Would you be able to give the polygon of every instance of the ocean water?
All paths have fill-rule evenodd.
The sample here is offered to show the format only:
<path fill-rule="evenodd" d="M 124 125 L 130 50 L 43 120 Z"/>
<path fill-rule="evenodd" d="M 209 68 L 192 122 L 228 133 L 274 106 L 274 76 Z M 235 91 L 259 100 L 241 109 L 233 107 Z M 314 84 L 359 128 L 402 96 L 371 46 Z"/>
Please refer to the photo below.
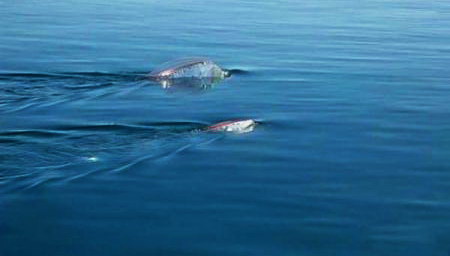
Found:
<path fill-rule="evenodd" d="M 295 1 L 154 0 L 28 1 L 0 0 L 0 256 L 35 255 L 97 255 L 449 255 L 450 249 L 450 2 L 441 0 Z M 164 86 L 146 79 L 144 75 L 165 61 L 190 56 L 207 56 L 225 68 L 242 71 L 220 82 L 204 86 Z M 260 122 L 253 132 L 244 134 L 207 133 L 201 130 L 210 124 L 237 118 L 252 118 Z"/>

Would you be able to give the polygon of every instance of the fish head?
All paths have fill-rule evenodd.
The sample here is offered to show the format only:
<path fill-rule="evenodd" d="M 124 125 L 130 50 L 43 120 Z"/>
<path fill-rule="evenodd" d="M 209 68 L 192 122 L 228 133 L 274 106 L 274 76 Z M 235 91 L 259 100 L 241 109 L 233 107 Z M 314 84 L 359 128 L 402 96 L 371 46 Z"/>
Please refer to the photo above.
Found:
<path fill-rule="evenodd" d="M 222 74 L 223 78 L 227 78 L 230 77 L 232 72 L 230 70 L 222 69 Z"/>

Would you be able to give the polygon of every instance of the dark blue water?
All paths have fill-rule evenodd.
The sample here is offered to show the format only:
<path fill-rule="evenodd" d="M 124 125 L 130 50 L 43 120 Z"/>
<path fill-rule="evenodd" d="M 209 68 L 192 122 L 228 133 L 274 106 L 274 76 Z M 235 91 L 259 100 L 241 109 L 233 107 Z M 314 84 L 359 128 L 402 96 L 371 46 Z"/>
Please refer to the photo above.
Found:
<path fill-rule="evenodd" d="M 339 1 L 183 1 L 105 1 L 23 1 L 1 0 L 0 9 L 0 256 L 28 255 L 342 255 L 449 255 L 450 247 L 450 3 L 446 1 L 401 0 Z M 165 87 L 141 78 L 164 61 L 187 56 L 208 56 L 225 68 L 244 71 L 209 87 Z M 201 132 L 202 128 L 214 123 L 235 118 L 254 118 L 262 123 L 251 133 L 237 135 Z"/>

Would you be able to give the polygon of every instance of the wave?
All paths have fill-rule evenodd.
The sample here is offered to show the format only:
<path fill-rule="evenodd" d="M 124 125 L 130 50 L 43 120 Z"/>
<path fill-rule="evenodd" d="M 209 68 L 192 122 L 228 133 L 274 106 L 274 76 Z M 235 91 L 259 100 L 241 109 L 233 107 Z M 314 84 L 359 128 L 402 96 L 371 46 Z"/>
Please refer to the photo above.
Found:
<path fill-rule="evenodd" d="M 31 79 L 36 78 L 63 78 L 61 79 L 68 78 L 125 78 L 141 76 L 145 75 L 148 72 L 117 72 L 113 73 L 107 72 L 59 72 L 51 73 L 53 72 L 43 73 L 32 73 L 21 72 L 17 73 L 0 73 L 0 80 L 16 79 L 21 78 Z"/>
<path fill-rule="evenodd" d="M 150 122 L 143 124 L 101 124 L 79 125 L 62 125 L 48 129 L 13 130 L 0 132 L 0 183 L 2 183 L 0 190 L 23 189 L 32 188 L 45 183 L 52 182 L 77 180 L 95 173 L 114 173 L 129 170 L 138 163 L 161 163 L 198 144 L 211 142 L 220 137 L 220 134 L 211 134 L 199 132 L 206 125 L 201 122 L 176 121 L 172 122 Z"/>

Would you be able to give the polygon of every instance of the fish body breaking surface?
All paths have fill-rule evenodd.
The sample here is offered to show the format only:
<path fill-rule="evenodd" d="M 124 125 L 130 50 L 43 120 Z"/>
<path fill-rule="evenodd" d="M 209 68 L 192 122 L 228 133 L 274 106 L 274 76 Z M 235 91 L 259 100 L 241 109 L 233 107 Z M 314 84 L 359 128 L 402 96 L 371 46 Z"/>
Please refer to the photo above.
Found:
<path fill-rule="evenodd" d="M 148 76 L 152 79 L 159 80 L 164 80 L 186 78 L 217 78 L 222 79 L 230 75 L 229 71 L 225 70 L 221 68 L 216 64 L 208 58 L 200 57 L 189 57 L 175 60 L 164 63 L 151 72 Z"/>
<path fill-rule="evenodd" d="M 220 132 L 242 133 L 245 133 L 253 131 L 255 126 L 257 125 L 256 121 L 251 119 L 246 119 L 248 120 L 236 120 L 221 122 L 207 127 L 205 131 Z"/>

